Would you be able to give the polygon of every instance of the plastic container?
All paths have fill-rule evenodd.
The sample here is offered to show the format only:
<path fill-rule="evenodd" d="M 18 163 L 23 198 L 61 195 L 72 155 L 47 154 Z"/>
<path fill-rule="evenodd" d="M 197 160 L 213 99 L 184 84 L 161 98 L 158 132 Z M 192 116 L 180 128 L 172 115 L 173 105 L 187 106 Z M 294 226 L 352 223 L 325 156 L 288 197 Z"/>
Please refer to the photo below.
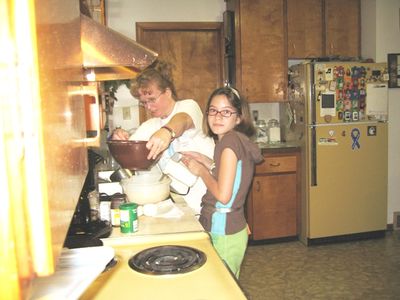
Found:
<path fill-rule="evenodd" d="M 135 203 L 125 203 L 120 205 L 120 227 L 121 233 L 133 233 L 137 231 L 138 229 L 138 220 L 137 211 L 138 205 Z"/>

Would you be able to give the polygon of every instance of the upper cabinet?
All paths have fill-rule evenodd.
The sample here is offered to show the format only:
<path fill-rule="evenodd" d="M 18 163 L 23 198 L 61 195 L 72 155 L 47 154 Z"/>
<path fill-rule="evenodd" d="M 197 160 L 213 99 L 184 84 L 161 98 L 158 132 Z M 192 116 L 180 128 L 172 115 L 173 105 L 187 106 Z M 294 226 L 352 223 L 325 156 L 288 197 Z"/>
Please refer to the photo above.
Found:
<path fill-rule="evenodd" d="M 357 57 L 361 52 L 361 15 L 360 0 L 325 0 L 325 50 L 327 56 L 334 55 Z"/>
<path fill-rule="evenodd" d="M 323 4 L 323 0 L 287 0 L 287 22 L 288 56 L 290 58 L 307 58 L 320 57 L 324 55 L 323 25 L 324 23 Z"/>
<path fill-rule="evenodd" d="M 225 24 L 225 45 L 225 56 L 230 58 L 234 55 L 233 64 L 230 59 L 225 59 L 226 63 L 225 79 L 238 89 L 251 103 L 262 102 L 275 102 L 286 101 L 287 71 L 288 59 L 294 59 L 315 58 L 325 56 L 359 57 L 361 41 L 360 18 L 360 0 L 226 0 L 227 12 L 224 16 L 224 21 L 234 24 L 233 33 L 230 37 L 230 24 Z"/>
<path fill-rule="evenodd" d="M 286 0 L 227 0 L 227 10 L 234 12 L 235 34 L 235 69 L 236 81 L 234 85 L 246 98 L 250 102 L 274 102 L 285 101 L 286 97 L 287 75 L 287 58 L 286 19 Z"/>
<path fill-rule="evenodd" d="M 360 48 L 361 42 L 360 35 L 361 31 L 360 26 L 360 0 L 287 0 L 287 24 L 288 56 L 290 59 L 303 58 L 312 58 L 324 56 L 339 56 L 356 57 L 360 56 Z"/>

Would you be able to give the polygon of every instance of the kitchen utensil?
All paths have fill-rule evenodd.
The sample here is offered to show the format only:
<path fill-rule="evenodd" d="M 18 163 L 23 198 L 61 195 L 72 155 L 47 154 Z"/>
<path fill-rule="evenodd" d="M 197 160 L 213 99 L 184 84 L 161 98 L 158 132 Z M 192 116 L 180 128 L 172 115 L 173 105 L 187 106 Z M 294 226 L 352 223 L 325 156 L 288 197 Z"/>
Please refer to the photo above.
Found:
<path fill-rule="evenodd" d="M 129 202 L 133 202 L 142 205 L 150 203 L 156 203 L 164 200 L 169 197 L 170 193 L 170 187 L 171 179 L 165 175 L 161 180 L 155 179 L 155 176 L 148 178 L 150 177 L 142 176 L 135 175 L 127 179 L 122 179 L 120 183 L 124 192 L 127 196 Z"/>
<path fill-rule="evenodd" d="M 131 171 L 127 169 L 119 168 L 110 175 L 110 178 L 112 182 L 119 182 L 123 179 L 131 177 L 132 175 Z"/>
<path fill-rule="evenodd" d="M 146 148 L 147 141 L 123 140 L 111 140 L 107 142 L 111 154 L 119 164 L 122 168 L 130 170 L 145 170 L 150 168 L 156 160 L 148 160 L 147 156 L 149 153 L 149 149 Z"/>

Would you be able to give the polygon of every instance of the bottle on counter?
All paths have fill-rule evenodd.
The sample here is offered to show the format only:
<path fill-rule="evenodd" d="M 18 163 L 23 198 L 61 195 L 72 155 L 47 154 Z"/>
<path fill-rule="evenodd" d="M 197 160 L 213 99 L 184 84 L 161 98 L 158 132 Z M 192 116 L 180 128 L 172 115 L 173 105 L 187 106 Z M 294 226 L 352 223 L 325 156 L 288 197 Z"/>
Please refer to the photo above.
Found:
<path fill-rule="evenodd" d="M 119 227 L 120 225 L 120 205 L 126 203 L 127 199 L 126 194 L 116 193 L 111 196 L 110 212 L 111 224 L 114 227 Z"/>
<path fill-rule="evenodd" d="M 109 223 L 111 223 L 111 196 L 108 195 L 104 193 L 100 193 L 100 202 L 99 206 L 100 214 L 100 219 L 101 221 L 105 221 Z"/>
<path fill-rule="evenodd" d="M 275 119 L 271 119 L 268 123 L 268 141 L 271 145 L 272 144 L 280 143 L 281 140 L 280 127 L 279 121 Z"/>

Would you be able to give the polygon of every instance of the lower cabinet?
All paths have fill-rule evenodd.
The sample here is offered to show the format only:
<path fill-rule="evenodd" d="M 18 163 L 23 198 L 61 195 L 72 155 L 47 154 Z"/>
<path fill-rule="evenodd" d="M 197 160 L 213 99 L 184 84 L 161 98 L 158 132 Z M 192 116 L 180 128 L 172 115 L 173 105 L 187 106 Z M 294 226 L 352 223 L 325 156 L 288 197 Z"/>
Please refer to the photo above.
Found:
<path fill-rule="evenodd" d="M 298 208 L 300 207 L 298 202 L 299 196 L 299 158 L 297 152 L 289 153 L 268 153 L 264 154 L 264 162 L 256 167 L 256 171 L 246 208 L 247 220 L 250 227 L 252 240 L 260 240 L 296 236 L 298 232 Z"/>

